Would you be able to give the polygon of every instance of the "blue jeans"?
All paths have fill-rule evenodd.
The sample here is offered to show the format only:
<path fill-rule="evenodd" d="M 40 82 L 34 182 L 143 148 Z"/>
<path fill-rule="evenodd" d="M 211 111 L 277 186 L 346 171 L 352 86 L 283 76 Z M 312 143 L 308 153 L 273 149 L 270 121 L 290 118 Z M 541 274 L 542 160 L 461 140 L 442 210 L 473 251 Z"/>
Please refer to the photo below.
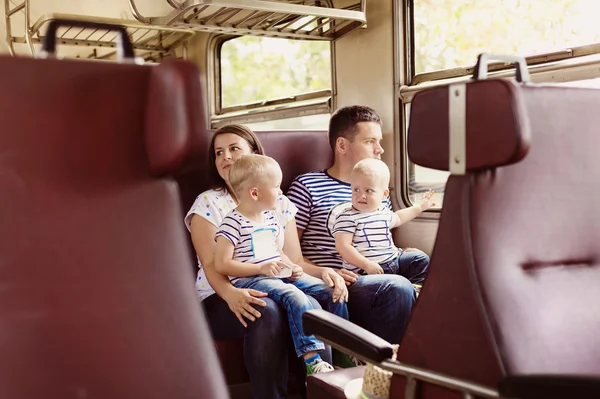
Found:
<path fill-rule="evenodd" d="M 326 310 L 348 320 L 348 311 L 346 303 L 335 303 L 331 302 L 332 289 L 321 280 L 305 274 L 296 281 L 263 276 L 255 276 L 235 279 L 232 284 L 239 288 L 250 288 L 268 293 L 269 297 L 286 309 L 291 335 L 298 358 L 310 351 L 320 351 L 324 349 L 324 344 L 313 335 L 308 336 L 303 333 L 302 315 L 305 311 L 315 309 L 306 295 L 314 297 L 319 303 L 329 303 Z"/>
<path fill-rule="evenodd" d="M 249 375 L 255 398 L 260 399 L 283 399 L 287 397 L 288 374 L 288 346 L 291 340 L 285 311 L 269 297 L 260 298 L 266 302 L 266 307 L 256 306 L 257 310 L 261 313 L 261 317 L 253 322 L 247 320 L 248 328 L 244 328 L 230 310 L 226 302 L 215 293 L 201 302 L 214 340 L 244 340 L 244 363 Z M 331 364 L 331 348 L 327 345 L 325 351 L 320 354 L 323 359 Z M 315 299 L 309 297 L 312 304 L 317 310 L 321 307 Z M 303 364 L 300 369 L 303 377 L 305 372 Z M 265 348 L 269 348 L 268 352 Z"/>
<path fill-rule="evenodd" d="M 402 251 L 398 257 L 388 262 L 380 264 L 380 265 L 386 274 L 395 274 L 403 276 L 409 280 L 413 284 L 423 285 L 422 284 L 427 274 L 430 259 L 428 255 L 420 251 L 414 251 L 408 252 Z"/>
<path fill-rule="evenodd" d="M 405 330 L 412 307 L 416 298 L 415 290 L 410 282 L 403 276 L 388 274 L 377 274 L 373 275 L 360 275 L 357 281 L 348 287 L 349 293 L 348 307 L 351 321 L 393 344 L 398 344 Z"/>

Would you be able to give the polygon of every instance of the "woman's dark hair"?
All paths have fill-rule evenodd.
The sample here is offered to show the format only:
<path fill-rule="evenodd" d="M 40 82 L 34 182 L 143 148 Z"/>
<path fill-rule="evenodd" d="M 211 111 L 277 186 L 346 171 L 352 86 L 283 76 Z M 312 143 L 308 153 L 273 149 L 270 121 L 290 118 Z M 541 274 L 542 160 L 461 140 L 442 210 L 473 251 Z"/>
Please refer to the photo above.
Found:
<path fill-rule="evenodd" d="M 216 158 L 214 147 L 216 137 L 222 134 L 234 134 L 242 138 L 247 142 L 252 152 L 257 154 L 264 155 L 264 149 L 257 136 L 251 129 L 244 125 L 238 124 L 230 124 L 222 127 L 215 131 L 210 143 L 208 157 L 208 173 L 210 180 L 212 189 L 217 189 L 225 191 L 229 191 L 225 181 L 221 177 L 219 174 L 215 164 Z"/>

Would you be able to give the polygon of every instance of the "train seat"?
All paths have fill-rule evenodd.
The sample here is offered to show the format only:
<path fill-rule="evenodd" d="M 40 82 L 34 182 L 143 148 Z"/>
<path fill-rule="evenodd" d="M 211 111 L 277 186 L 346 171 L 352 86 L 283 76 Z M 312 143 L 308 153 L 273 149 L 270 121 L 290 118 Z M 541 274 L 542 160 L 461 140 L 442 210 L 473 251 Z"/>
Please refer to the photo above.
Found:
<path fill-rule="evenodd" d="M 410 319 L 397 356 L 401 365 L 412 367 L 393 375 L 390 398 L 442 398 L 483 397 L 497 389 L 499 382 L 508 376 L 544 375 L 548 376 L 573 375 L 600 376 L 600 314 L 590 304 L 598 301 L 600 219 L 597 202 L 600 191 L 600 170 L 598 159 L 600 114 L 596 110 L 600 97 L 600 90 L 538 85 L 495 79 L 477 79 L 473 82 L 434 88 L 418 93 L 412 101 L 408 148 L 412 161 L 424 167 L 452 171 L 446 187 L 444 204 L 428 277 Z M 391 352 L 390 346 L 373 341 L 370 347 L 351 340 L 341 326 L 320 321 L 316 314 L 305 315 L 305 328 L 329 342 L 350 342 L 356 352 L 376 352 L 374 362 L 384 361 Z M 473 391 L 452 383 L 434 384 L 422 381 L 432 378 L 431 372 L 490 388 Z M 314 380 L 321 376 L 308 378 L 309 398 L 331 397 Z M 517 74 L 520 79 L 527 79 L 523 61 Z"/>
<path fill-rule="evenodd" d="M 0 278 L 3 287 L 0 296 L 0 388 L 1 396 L 14 399 L 37 398 L 228 398 L 228 392 L 211 339 L 210 332 L 198 305 L 189 272 L 191 266 L 187 251 L 187 238 L 181 228 L 182 215 L 177 184 L 169 177 L 187 157 L 194 142 L 194 126 L 204 126 L 204 121 L 191 120 L 202 113 L 201 88 L 196 67 L 185 62 L 173 62 L 154 67 L 124 64 L 0 57 L 0 204 Z M 167 83 L 174 104 L 156 103 L 153 91 Z"/>
<path fill-rule="evenodd" d="M 286 192 L 293 179 L 300 174 L 319 169 L 329 167 L 332 163 L 332 152 L 329 146 L 326 131 L 287 131 L 260 131 L 256 132 L 267 154 L 277 160 L 283 171 L 282 191 Z M 203 137 L 198 140 L 202 147 L 189 154 L 194 158 L 187 161 L 187 166 L 176 176 L 180 189 L 183 209 L 189 209 L 198 195 L 209 188 L 209 181 L 206 171 L 207 154 L 213 150 L 209 148 L 212 133 L 203 133 Z M 215 340 L 219 356 L 228 384 L 232 385 L 246 383 L 250 381 L 243 362 L 243 340 Z M 303 380 L 305 370 L 302 363 L 291 361 L 292 370 L 296 370 Z M 190 250 L 196 263 L 194 248 L 189 240 Z M 290 357 L 294 358 L 293 351 L 290 350 Z M 290 348 L 293 343 L 290 338 Z M 198 268 L 194 268 L 194 274 Z"/>

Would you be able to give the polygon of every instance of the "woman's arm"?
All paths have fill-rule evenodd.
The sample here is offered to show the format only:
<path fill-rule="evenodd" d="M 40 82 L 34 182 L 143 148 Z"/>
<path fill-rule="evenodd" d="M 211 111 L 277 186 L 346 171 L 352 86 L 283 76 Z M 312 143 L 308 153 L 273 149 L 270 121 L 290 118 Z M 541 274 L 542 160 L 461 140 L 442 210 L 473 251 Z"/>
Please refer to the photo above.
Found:
<path fill-rule="evenodd" d="M 291 220 L 287 225 L 285 230 L 283 251 L 289 258 L 292 262 L 301 266 L 304 272 L 314 277 L 322 279 L 328 286 L 334 288 L 332 298 L 333 302 L 344 301 L 348 301 L 348 292 L 344 278 L 330 268 L 316 266 L 303 257 L 298 236 L 298 231 L 295 220 Z"/>
<path fill-rule="evenodd" d="M 206 275 L 208 282 L 218 295 L 226 301 L 230 309 L 236 316 L 242 325 L 247 326 L 244 317 L 252 321 L 254 321 L 261 316 L 260 312 L 250 304 L 258 305 L 263 307 L 267 304 L 258 298 L 267 296 L 267 294 L 256 290 L 248 289 L 239 289 L 233 286 L 227 277 L 216 272 L 214 268 L 214 256 L 216 245 L 214 239 L 217 229 L 214 225 L 200 215 L 193 215 L 190 225 L 190 229 L 193 245 Z"/>

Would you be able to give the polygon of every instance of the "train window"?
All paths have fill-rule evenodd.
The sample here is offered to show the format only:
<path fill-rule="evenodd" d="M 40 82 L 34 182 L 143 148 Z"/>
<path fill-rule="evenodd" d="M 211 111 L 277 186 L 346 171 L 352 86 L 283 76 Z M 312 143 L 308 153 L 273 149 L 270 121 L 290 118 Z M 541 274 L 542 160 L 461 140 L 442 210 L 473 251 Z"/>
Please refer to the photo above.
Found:
<path fill-rule="evenodd" d="M 216 90 L 213 127 L 226 121 L 251 124 L 263 123 L 257 127 L 270 126 L 275 130 L 283 127 L 300 128 L 305 124 L 309 128 L 314 125 L 315 114 L 331 114 L 330 104 L 332 80 L 331 44 L 327 41 L 308 41 L 249 36 L 243 36 L 224 40 L 217 48 L 216 53 L 218 70 L 215 74 L 218 78 Z M 287 122 L 272 123 L 264 125 L 265 121 L 287 120 Z"/>
<path fill-rule="evenodd" d="M 597 18 L 594 12 L 597 0 L 507 0 L 485 1 L 461 0 L 413 0 L 414 4 L 413 30 L 414 34 L 414 70 L 416 74 L 461 66 L 473 65 L 478 54 L 484 52 L 527 55 L 547 52 L 600 41 L 600 32 L 597 28 Z"/>

